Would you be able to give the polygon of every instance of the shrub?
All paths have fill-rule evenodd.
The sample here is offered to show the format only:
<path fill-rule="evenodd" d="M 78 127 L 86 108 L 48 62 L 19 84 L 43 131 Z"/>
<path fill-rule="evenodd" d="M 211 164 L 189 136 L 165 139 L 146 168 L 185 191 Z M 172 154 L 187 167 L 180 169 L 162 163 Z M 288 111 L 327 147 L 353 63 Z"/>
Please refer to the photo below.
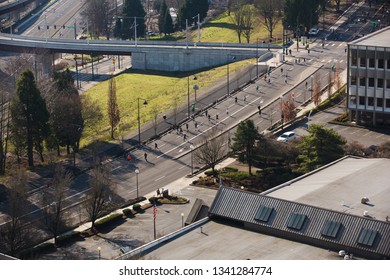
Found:
<path fill-rule="evenodd" d="M 244 171 L 239 171 L 237 172 L 229 172 L 224 174 L 223 176 L 232 179 L 230 180 L 239 181 L 244 180 L 253 177 L 253 175 L 250 175 L 248 172 Z"/>
<path fill-rule="evenodd" d="M 134 204 L 133 206 L 133 210 L 138 212 L 141 211 L 141 205 L 137 203 L 138 204 Z"/>
<path fill-rule="evenodd" d="M 123 215 L 125 215 L 127 217 L 132 217 L 134 216 L 132 210 L 128 208 L 122 210 Z"/>
<path fill-rule="evenodd" d="M 108 224 L 108 223 L 122 219 L 122 214 L 120 213 L 115 213 L 117 214 L 112 214 L 106 217 L 101 219 L 95 223 L 96 228 L 98 228 Z"/>
<path fill-rule="evenodd" d="M 150 197 L 149 199 L 149 202 L 152 204 L 156 204 L 158 199 L 159 198 L 152 196 L 154 197 Z"/>
<path fill-rule="evenodd" d="M 218 171 L 216 169 L 214 172 L 211 170 L 207 170 L 206 172 L 205 170 L 205 175 L 208 176 L 217 176 L 218 175 Z"/>
<path fill-rule="evenodd" d="M 227 166 L 223 168 L 223 172 L 237 172 L 238 170 L 238 168 Z"/>
<path fill-rule="evenodd" d="M 70 239 L 79 238 L 80 236 L 80 232 L 78 231 L 73 231 L 67 234 L 62 235 L 58 237 L 57 238 L 57 244 L 62 244 L 66 242 L 72 240 Z"/>

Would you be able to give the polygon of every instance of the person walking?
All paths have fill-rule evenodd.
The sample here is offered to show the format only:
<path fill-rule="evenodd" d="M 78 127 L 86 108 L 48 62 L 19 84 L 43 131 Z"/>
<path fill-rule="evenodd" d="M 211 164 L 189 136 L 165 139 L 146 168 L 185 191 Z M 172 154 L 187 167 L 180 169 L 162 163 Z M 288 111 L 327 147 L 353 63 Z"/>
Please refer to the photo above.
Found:
<path fill-rule="evenodd" d="M 147 158 L 148 155 L 145 151 L 144 155 L 145 161 L 148 161 Z"/>

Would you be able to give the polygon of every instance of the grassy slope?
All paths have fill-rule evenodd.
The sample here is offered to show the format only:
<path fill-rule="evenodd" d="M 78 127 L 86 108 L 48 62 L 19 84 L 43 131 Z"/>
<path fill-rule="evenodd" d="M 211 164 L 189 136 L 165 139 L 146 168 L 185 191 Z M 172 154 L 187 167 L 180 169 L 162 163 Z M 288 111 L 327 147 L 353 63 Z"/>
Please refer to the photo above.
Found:
<path fill-rule="evenodd" d="M 150 111 L 154 104 L 158 104 L 159 112 L 167 112 L 171 107 L 174 96 L 178 96 L 182 105 L 186 105 L 187 87 L 187 76 L 165 76 L 158 73 L 142 73 L 129 71 L 116 77 L 117 93 L 117 100 L 121 115 L 121 124 L 117 134 L 123 135 L 133 129 L 137 129 L 137 97 L 141 97 L 147 99 L 149 104 L 142 107 L 140 111 L 142 124 L 152 119 Z M 231 20 L 227 13 L 223 13 L 211 21 L 203 25 L 201 31 L 201 41 L 208 42 L 220 42 L 237 43 L 238 39 Z M 108 80 L 94 87 L 83 94 L 90 95 L 94 99 L 98 100 L 101 105 L 104 114 L 104 118 L 99 125 L 100 134 L 100 140 L 109 141 L 109 130 L 107 114 L 107 102 Z M 226 75 L 226 66 L 222 66 L 207 71 L 196 73 L 198 78 L 196 82 L 200 88 L 200 92 Z M 268 31 L 263 27 L 262 29 L 257 17 L 254 26 L 254 31 L 251 37 L 251 43 L 255 43 L 257 39 L 262 41 L 268 37 Z M 96 136 L 96 129 L 86 127 L 83 134 L 83 138 L 81 142 L 82 146 L 89 144 Z M 230 65 L 230 69 L 231 73 L 240 68 L 253 62 L 253 60 L 247 60 L 234 63 Z M 190 32 L 191 41 L 197 41 L 197 29 Z M 274 31 L 275 37 L 282 32 L 280 26 Z M 193 94 L 192 86 L 196 81 L 191 81 L 191 94 Z M 242 37 L 243 43 L 246 38 Z"/>

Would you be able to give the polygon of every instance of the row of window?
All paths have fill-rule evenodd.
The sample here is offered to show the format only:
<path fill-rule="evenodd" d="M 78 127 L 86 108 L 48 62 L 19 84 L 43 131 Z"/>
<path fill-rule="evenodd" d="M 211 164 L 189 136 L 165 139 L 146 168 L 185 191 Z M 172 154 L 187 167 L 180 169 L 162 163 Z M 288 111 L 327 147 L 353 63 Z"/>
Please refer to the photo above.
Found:
<path fill-rule="evenodd" d="M 390 99 L 385 99 L 385 105 L 384 103 L 384 99 L 382 98 L 367 97 L 367 98 L 364 96 L 359 96 L 358 99 L 358 105 L 365 106 L 375 106 L 375 100 L 376 102 L 376 107 L 383 107 L 384 104 L 385 106 L 385 108 L 389 108 L 390 110 Z M 350 98 L 350 102 L 352 105 L 356 105 L 356 96 L 351 96 Z"/>
<path fill-rule="evenodd" d="M 386 79 L 386 80 L 379 78 L 378 79 L 372 78 L 362 77 L 358 78 L 355 76 L 351 76 L 351 85 L 366 86 L 368 85 L 368 87 L 375 87 L 375 83 L 376 81 L 376 86 L 377 88 L 381 88 L 386 87 L 386 89 L 390 89 L 390 79 Z M 386 85 L 385 83 L 386 81 Z"/>
<path fill-rule="evenodd" d="M 384 66 L 387 65 L 386 69 L 390 69 L 390 60 L 378 59 L 372 58 L 360 57 L 352 56 L 351 62 L 351 66 L 367 67 L 372 68 L 384 69 Z M 368 59 L 368 63 L 367 61 Z"/>
<path fill-rule="evenodd" d="M 321 230 L 321 235 L 328 238 L 336 238 L 342 228 L 342 224 L 339 222 L 330 220 L 326 220 Z M 370 247 L 373 246 L 375 239 L 379 231 L 363 228 L 362 228 L 359 234 L 357 242 L 358 244 L 368 246 Z M 291 213 L 287 222 L 287 227 L 294 230 L 300 231 L 307 220 L 307 216 L 303 214 L 297 213 Z M 271 215 L 274 210 L 274 208 L 261 205 L 256 212 L 255 219 L 261 222 L 268 222 Z"/>

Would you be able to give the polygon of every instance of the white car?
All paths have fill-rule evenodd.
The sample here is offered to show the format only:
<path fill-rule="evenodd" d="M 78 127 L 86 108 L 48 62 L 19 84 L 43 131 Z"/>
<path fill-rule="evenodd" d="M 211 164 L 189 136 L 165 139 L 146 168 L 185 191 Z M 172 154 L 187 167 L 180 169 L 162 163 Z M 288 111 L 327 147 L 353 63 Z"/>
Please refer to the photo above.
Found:
<path fill-rule="evenodd" d="M 319 33 L 319 29 L 315 28 L 311 28 L 308 33 L 310 35 L 317 35 Z"/>
<path fill-rule="evenodd" d="M 280 135 L 277 139 L 277 141 L 282 142 L 288 142 L 298 137 L 298 136 L 295 132 L 291 131 L 287 131 L 289 132 L 286 132 Z"/>

